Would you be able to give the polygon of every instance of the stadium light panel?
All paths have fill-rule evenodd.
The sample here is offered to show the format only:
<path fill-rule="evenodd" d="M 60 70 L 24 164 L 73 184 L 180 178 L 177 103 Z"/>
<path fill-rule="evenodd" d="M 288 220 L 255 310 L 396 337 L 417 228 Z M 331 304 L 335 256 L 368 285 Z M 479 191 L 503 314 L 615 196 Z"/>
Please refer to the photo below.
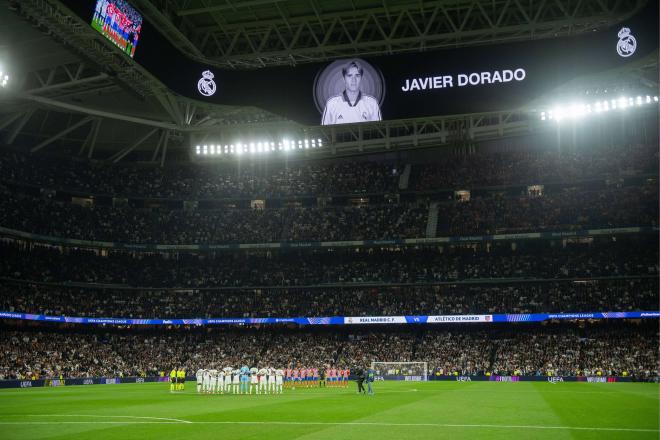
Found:
<path fill-rule="evenodd" d="M 212 144 L 210 146 L 210 153 L 211 155 L 215 154 L 215 146 L 216 145 Z"/>
<path fill-rule="evenodd" d="M 657 102 L 657 96 L 652 98 L 650 95 L 642 96 L 640 95 L 635 97 L 629 96 L 622 96 L 616 99 L 597 101 L 593 103 L 583 104 L 574 103 L 566 106 L 559 105 L 549 110 L 540 113 L 541 120 L 554 120 L 559 121 L 566 118 L 571 118 L 575 119 L 586 116 L 591 113 L 596 113 L 607 112 L 611 110 L 625 110 L 629 108 L 641 107 L 654 101 Z"/>

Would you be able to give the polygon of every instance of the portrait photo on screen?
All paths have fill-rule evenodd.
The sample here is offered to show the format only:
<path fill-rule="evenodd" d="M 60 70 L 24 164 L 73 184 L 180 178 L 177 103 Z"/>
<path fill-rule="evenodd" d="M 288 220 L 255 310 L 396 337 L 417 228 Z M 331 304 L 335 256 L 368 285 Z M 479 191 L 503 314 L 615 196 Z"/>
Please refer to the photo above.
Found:
<path fill-rule="evenodd" d="M 321 125 L 328 125 L 374 121 L 382 120 L 381 109 L 385 95 L 385 86 L 383 77 L 379 70 L 364 60 L 358 59 L 344 59 L 332 62 L 321 70 L 316 78 L 314 86 L 314 97 L 317 108 L 321 114 Z"/>
<path fill-rule="evenodd" d="M 140 34 L 142 27 L 143 18 L 126 0 L 97 0 L 91 25 L 95 29 L 113 43 L 121 50 L 132 58 L 134 57 Z"/>

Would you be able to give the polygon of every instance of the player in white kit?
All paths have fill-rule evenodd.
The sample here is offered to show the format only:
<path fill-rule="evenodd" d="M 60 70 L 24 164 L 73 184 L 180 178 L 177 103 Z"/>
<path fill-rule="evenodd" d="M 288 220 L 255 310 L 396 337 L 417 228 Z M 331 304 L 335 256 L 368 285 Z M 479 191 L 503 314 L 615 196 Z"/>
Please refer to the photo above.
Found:
<path fill-rule="evenodd" d="M 240 370 L 236 369 L 232 371 L 232 392 L 233 394 L 237 394 L 239 393 L 240 379 Z"/>
<path fill-rule="evenodd" d="M 223 370 L 219 370 L 217 373 L 217 378 L 216 387 L 214 392 L 221 394 L 223 394 L 225 386 L 224 385 L 225 378 L 225 374 Z"/>
<path fill-rule="evenodd" d="M 224 380 L 224 393 L 230 394 L 229 393 L 231 392 L 232 382 L 232 368 L 230 367 L 225 367 L 224 370 L 225 375 Z"/>
<path fill-rule="evenodd" d="M 274 391 L 278 394 L 282 394 L 283 387 L 284 371 L 281 369 L 277 369 L 275 372 L 275 376 L 276 380 L 275 382 L 276 386 L 276 391 Z"/>
<path fill-rule="evenodd" d="M 258 393 L 256 394 L 266 394 L 267 392 L 267 369 L 263 368 L 258 371 Z"/>
<path fill-rule="evenodd" d="M 274 394 L 275 392 L 276 385 L 275 381 L 276 381 L 275 371 L 276 370 L 269 366 L 268 371 L 268 393 L 270 394 Z"/>
<path fill-rule="evenodd" d="M 202 392 L 205 393 L 209 393 L 211 388 L 211 374 L 210 370 L 206 369 L 203 370 L 202 381 Z"/>
<path fill-rule="evenodd" d="M 203 376 L 204 370 L 202 369 L 198 369 L 196 373 L 197 393 L 200 393 L 202 389 L 203 380 Z"/>
<path fill-rule="evenodd" d="M 254 367 L 250 369 L 250 389 L 249 394 L 257 394 L 258 388 L 258 375 L 257 377 L 258 369 Z"/>
<path fill-rule="evenodd" d="M 211 373 L 211 382 L 210 393 L 214 394 L 217 393 L 218 387 L 219 374 L 218 370 L 212 368 Z"/>

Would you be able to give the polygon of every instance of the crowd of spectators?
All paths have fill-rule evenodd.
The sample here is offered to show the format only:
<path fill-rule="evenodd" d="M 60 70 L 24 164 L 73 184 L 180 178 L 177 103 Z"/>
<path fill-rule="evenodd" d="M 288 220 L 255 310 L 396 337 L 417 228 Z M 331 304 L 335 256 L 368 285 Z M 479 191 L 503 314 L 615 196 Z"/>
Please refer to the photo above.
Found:
<path fill-rule="evenodd" d="M 360 194 L 396 192 L 402 167 L 395 162 L 378 163 L 374 162 L 296 162 L 288 164 L 246 163 L 238 165 L 188 164 L 177 164 L 164 168 L 155 166 L 115 165 L 41 156 L 31 156 L 14 152 L 4 152 L 0 157 L 0 174 L 4 181 L 48 188 L 127 197 L 174 198 L 246 198 L 341 194 Z"/>
<path fill-rule="evenodd" d="M 424 201 L 358 206 L 338 206 L 267 209 L 179 210 L 148 210 L 125 207 L 83 206 L 61 203 L 14 193 L 0 187 L 0 226 L 37 234 L 76 239 L 133 243 L 191 244 L 248 243 L 253 242 L 375 240 L 425 237 L 429 214 L 428 202 Z M 573 189 L 537 197 L 522 196 L 508 197 L 475 197 L 466 202 L 456 201 L 443 202 L 439 205 L 437 229 L 438 235 L 489 234 L 493 233 L 636 226 L 656 226 L 658 217 L 658 190 L 655 184 L 596 191 Z"/>
<path fill-rule="evenodd" d="M 527 195 L 515 197 L 500 196 L 488 197 L 474 197 L 467 201 L 454 201 L 444 202 L 439 205 L 437 236 L 452 235 L 489 234 L 511 232 L 526 232 L 544 230 L 564 230 L 568 229 L 633 226 L 658 226 L 658 191 L 657 182 L 648 185 L 618 188 L 602 191 L 592 191 L 576 188 L 572 188 L 539 197 L 531 197 Z"/>
<path fill-rule="evenodd" d="M 422 237 L 428 215 L 428 208 L 425 202 L 405 204 L 389 204 L 370 206 L 353 206 L 269 209 L 239 209 L 199 211 L 174 210 L 168 211 L 139 210 L 128 207 L 84 207 L 73 204 L 63 204 L 4 191 L 0 188 L 0 226 L 51 236 L 89 240 L 134 243 L 203 244 L 214 243 L 237 243 L 287 241 L 329 241 L 379 239 L 393 239 L 403 237 Z"/>
<path fill-rule="evenodd" d="M 615 329 L 595 328 L 585 332 L 575 330 L 571 331 L 511 332 L 492 341 L 495 352 L 494 361 L 489 368 L 494 374 L 543 375 L 570 376 L 618 375 L 625 371 L 629 373 L 633 371 L 639 372 L 644 376 L 657 375 L 659 370 L 658 357 L 658 345 L 659 335 L 656 324 L 656 332 L 648 334 L 646 338 L 639 338 L 638 328 L 624 327 Z"/>
<path fill-rule="evenodd" d="M 605 176 L 612 178 L 637 174 L 657 174 L 658 152 L 657 144 L 618 145 L 614 147 L 602 145 L 592 148 L 563 151 L 553 149 L 516 152 L 495 152 L 462 156 L 451 156 L 438 159 L 432 163 L 414 166 L 411 178 L 411 188 L 420 191 L 428 191 L 446 188 L 467 189 L 477 187 L 519 184 L 540 184 L 554 182 L 568 182 L 593 179 Z"/>
<path fill-rule="evenodd" d="M 570 324 L 516 328 L 505 326 L 501 329 L 487 332 L 459 327 L 432 329 L 377 330 L 349 329 L 342 331 L 328 331 L 246 329 L 238 330 L 184 328 L 171 330 L 99 329 L 84 331 L 76 328 L 54 332 L 44 327 L 21 329 L 7 327 L 0 330 L 0 379 L 70 377 L 156 376 L 163 371 L 182 366 L 191 373 L 200 368 L 248 365 L 285 367 L 291 365 L 320 367 L 334 365 L 351 368 L 368 365 L 373 361 L 388 362 L 427 362 L 431 375 L 468 375 L 489 373 L 504 375 L 627 375 L 639 378 L 654 377 L 660 375 L 657 345 L 658 336 L 657 326 L 632 323 L 592 324 L 581 327 Z"/>
<path fill-rule="evenodd" d="M 19 283 L 4 283 L 0 288 L 0 311 L 66 316 L 131 318 L 135 319 L 164 318 L 239 318 L 288 317 L 367 316 L 434 315 L 517 313 L 618 312 L 658 310 L 658 282 L 656 278 L 577 281 L 566 281 L 510 283 L 460 284 L 418 287 L 394 287 L 299 289 L 261 289 L 220 291 L 208 290 L 172 290 L 160 291 L 132 289 L 120 290 L 35 285 Z"/>
<path fill-rule="evenodd" d="M 43 282 L 67 282 L 113 284 L 141 287 L 215 287 L 304 286 L 353 283 L 427 283 L 500 278 L 553 279 L 656 275 L 660 272 L 658 265 L 658 245 L 646 236 L 630 239 L 602 240 L 587 244 L 573 243 L 563 247 L 557 242 L 518 243 L 515 250 L 507 243 L 473 246 L 465 245 L 415 249 L 410 248 L 306 251 L 262 252 L 250 254 L 242 252 L 222 252 L 214 254 L 133 254 L 120 251 L 101 256 L 92 251 L 68 249 L 63 253 L 60 249 L 35 246 L 30 249 L 22 249 L 16 244 L 0 244 L 0 277 Z"/>
<path fill-rule="evenodd" d="M 255 162 L 232 165 L 178 163 L 162 168 L 156 166 L 97 163 L 63 158 L 4 151 L 0 156 L 0 176 L 5 181 L 54 189 L 65 189 L 95 194 L 167 198 L 226 198 L 283 197 L 312 195 L 360 194 L 398 192 L 399 178 L 406 164 L 399 161 L 376 162 L 361 160 L 325 162 L 293 161 L 283 164 Z M 541 149 L 532 149 L 528 151 L 488 152 L 484 151 L 469 155 L 443 155 L 422 163 L 416 162 L 414 157 L 409 159 L 412 166 L 409 189 L 421 191 L 444 189 L 461 189 L 487 186 L 585 180 L 600 177 L 614 177 L 648 173 L 657 174 L 657 144 L 638 144 L 634 145 L 599 146 L 568 151 Z"/>

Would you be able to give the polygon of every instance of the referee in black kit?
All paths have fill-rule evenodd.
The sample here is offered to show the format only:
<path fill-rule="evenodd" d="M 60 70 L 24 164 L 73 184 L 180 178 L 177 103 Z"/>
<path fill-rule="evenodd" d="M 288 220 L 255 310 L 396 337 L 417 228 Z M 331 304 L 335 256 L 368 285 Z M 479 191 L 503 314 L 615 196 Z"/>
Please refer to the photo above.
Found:
<path fill-rule="evenodd" d="M 357 394 L 363 393 L 367 393 L 363 385 L 364 382 L 366 377 L 364 368 L 363 367 L 359 367 L 356 369 L 356 373 L 358 389 Z"/>

